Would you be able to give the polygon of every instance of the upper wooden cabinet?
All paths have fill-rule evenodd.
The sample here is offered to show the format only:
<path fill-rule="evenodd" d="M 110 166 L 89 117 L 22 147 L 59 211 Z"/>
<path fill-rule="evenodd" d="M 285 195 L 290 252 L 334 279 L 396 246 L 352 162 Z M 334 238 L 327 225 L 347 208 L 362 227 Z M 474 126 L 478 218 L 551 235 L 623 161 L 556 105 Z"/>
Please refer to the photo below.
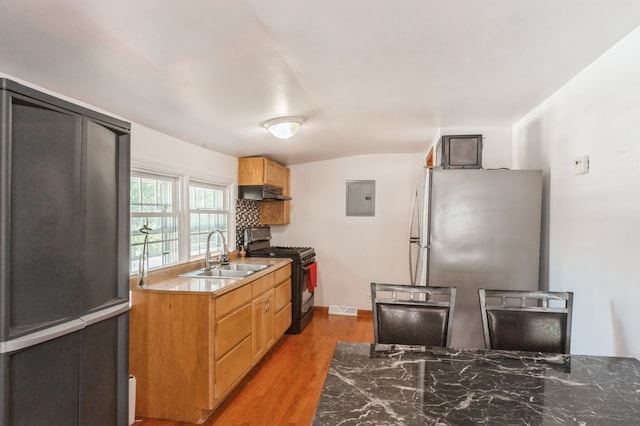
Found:
<path fill-rule="evenodd" d="M 245 157 L 239 158 L 238 169 L 238 185 L 266 185 L 281 188 L 283 195 L 291 196 L 290 185 L 290 170 L 286 167 L 264 157 Z M 267 201 L 260 204 L 260 223 L 267 225 L 281 225 L 290 223 L 290 201 Z"/>
<path fill-rule="evenodd" d="M 247 157 L 243 158 L 239 158 L 238 169 L 238 185 L 264 185 L 273 186 L 279 188 L 285 188 L 288 168 L 264 157 Z"/>
<path fill-rule="evenodd" d="M 290 223 L 290 201 L 270 201 L 266 202 L 262 202 L 260 206 L 260 223 L 267 225 L 281 225 Z M 283 195 L 290 196 L 290 170 L 285 167 L 285 184 L 283 188 Z"/>

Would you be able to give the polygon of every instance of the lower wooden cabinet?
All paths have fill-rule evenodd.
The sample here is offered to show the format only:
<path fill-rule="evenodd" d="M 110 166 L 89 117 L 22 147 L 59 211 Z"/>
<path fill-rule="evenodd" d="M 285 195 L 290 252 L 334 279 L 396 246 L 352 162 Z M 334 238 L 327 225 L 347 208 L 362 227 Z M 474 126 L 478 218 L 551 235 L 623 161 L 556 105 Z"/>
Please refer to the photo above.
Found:
<path fill-rule="evenodd" d="M 274 323 L 275 319 L 274 312 L 271 308 L 274 304 L 274 290 L 270 290 L 253 301 L 253 325 L 252 329 L 253 347 L 253 360 L 254 364 L 259 361 L 269 348 L 273 345 L 275 336 L 274 331 Z"/>
<path fill-rule="evenodd" d="M 232 386 L 249 371 L 252 363 L 252 345 L 251 336 L 248 336 L 242 341 L 232 350 L 216 362 L 215 398 L 220 399 L 231 390 Z"/>
<path fill-rule="evenodd" d="M 291 279 L 290 276 L 274 288 L 274 302 L 275 338 L 277 340 L 282 336 L 291 325 L 292 318 Z"/>
<path fill-rule="evenodd" d="M 252 312 L 251 305 L 247 300 L 241 307 L 216 321 L 215 330 L 215 357 L 216 361 L 215 372 L 215 392 L 214 399 L 219 399 L 228 392 L 232 385 L 243 377 L 250 369 L 252 364 Z"/>
<path fill-rule="evenodd" d="M 205 293 L 181 293 L 132 290 L 132 308 L 130 312 L 130 372 L 137 377 L 137 396 L 136 415 L 194 423 L 204 421 L 251 369 L 282 336 L 291 323 L 291 267 L 288 265 L 221 296 L 215 297 Z"/>

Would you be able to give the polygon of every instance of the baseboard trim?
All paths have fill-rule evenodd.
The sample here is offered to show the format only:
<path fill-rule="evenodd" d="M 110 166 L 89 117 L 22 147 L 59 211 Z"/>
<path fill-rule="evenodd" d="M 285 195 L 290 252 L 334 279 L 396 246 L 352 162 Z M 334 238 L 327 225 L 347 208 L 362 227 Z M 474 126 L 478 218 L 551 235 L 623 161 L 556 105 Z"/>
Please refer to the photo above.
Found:
<path fill-rule="evenodd" d="M 327 306 L 313 306 L 314 315 L 315 314 L 329 315 L 329 307 Z M 372 310 L 363 310 L 358 308 L 357 317 L 360 318 L 372 318 Z"/>

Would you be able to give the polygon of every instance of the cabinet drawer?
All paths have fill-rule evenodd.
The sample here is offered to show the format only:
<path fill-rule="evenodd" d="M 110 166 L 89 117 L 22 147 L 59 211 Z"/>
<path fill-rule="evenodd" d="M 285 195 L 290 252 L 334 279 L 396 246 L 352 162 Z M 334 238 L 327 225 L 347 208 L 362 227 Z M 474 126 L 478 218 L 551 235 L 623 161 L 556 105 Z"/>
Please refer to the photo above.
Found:
<path fill-rule="evenodd" d="M 216 319 L 221 317 L 251 300 L 251 285 L 246 285 L 215 299 L 215 315 Z"/>
<path fill-rule="evenodd" d="M 215 399 L 219 399 L 230 390 L 231 386 L 236 382 L 248 371 L 251 366 L 252 356 L 252 347 L 251 338 L 248 337 L 216 363 Z"/>
<path fill-rule="evenodd" d="M 276 340 L 285 333 L 288 328 L 290 327 L 292 319 L 292 305 L 290 301 L 282 310 L 276 312 L 275 317 L 275 336 Z"/>
<path fill-rule="evenodd" d="M 252 288 L 252 295 L 254 298 L 273 288 L 274 284 L 274 272 L 263 277 L 258 279 L 251 284 Z"/>
<path fill-rule="evenodd" d="M 281 282 L 286 279 L 291 277 L 291 264 L 288 264 L 284 267 L 279 269 L 274 272 L 275 278 L 275 282 L 276 284 Z"/>
<path fill-rule="evenodd" d="M 247 304 L 235 312 L 217 322 L 215 334 L 215 356 L 218 360 L 231 349 L 251 334 L 252 319 L 251 312 L 251 304 Z"/>
<path fill-rule="evenodd" d="M 285 305 L 291 301 L 291 280 L 290 278 L 275 288 L 275 308 L 276 312 L 282 309 Z"/>

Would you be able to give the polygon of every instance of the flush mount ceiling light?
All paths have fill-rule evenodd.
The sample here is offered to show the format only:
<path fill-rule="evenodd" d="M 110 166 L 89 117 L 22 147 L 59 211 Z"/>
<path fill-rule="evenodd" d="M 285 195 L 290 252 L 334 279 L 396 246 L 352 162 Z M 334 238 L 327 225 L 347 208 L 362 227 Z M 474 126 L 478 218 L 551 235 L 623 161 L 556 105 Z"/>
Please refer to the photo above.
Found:
<path fill-rule="evenodd" d="M 295 135 L 299 129 L 304 119 L 300 117 L 282 117 L 280 118 L 273 119 L 264 123 L 263 126 L 268 129 L 271 134 L 276 137 L 280 139 L 287 139 Z"/>

